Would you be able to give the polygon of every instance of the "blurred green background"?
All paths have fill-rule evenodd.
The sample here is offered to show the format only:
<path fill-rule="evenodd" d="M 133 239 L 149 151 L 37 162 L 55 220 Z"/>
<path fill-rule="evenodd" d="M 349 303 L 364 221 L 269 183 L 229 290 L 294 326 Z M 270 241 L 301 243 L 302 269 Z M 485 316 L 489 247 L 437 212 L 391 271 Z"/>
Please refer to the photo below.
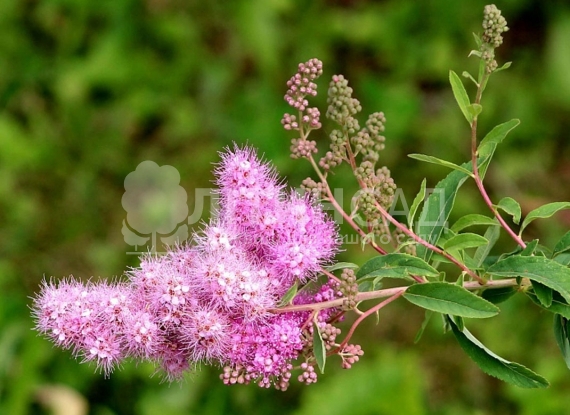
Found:
<path fill-rule="evenodd" d="M 351 371 L 341 371 L 333 361 L 315 386 L 292 385 L 286 393 L 249 387 L 224 387 L 217 378 L 217 369 L 202 368 L 180 385 L 163 383 L 150 366 L 129 363 L 106 380 L 89 365 L 81 365 L 32 331 L 29 303 L 43 277 L 74 275 L 82 278 L 119 276 L 138 261 L 120 233 L 126 214 L 121 205 L 124 177 L 145 159 L 177 168 L 192 212 L 195 201 L 193 189 L 210 187 L 212 163 L 218 161 L 218 151 L 232 143 L 256 145 L 294 187 L 311 172 L 308 163 L 289 159 L 289 135 L 281 128 L 286 80 L 296 71 L 297 63 L 318 56 L 326 65 L 317 100 L 324 114 L 325 89 L 332 73 L 347 75 L 366 113 L 383 110 L 387 118 L 387 147 L 381 157 L 410 201 L 424 176 L 432 187 L 447 171 L 406 158 L 407 153 L 422 152 L 459 163 L 469 158 L 468 128 L 454 102 L 447 81 L 449 69 L 476 72 L 477 62 L 466 57 L 474 45 L 471 32 L 479 32 L 484 2 L 438 0 L 334 1 L 272 0 L 195 1 L 173 0 L 2 0 L 0 12 L 0 414 L 112 415 L 251 414 L 562 414 L 570 408 L 570 376 L 551 336 L 551 316 L 521 297 L 502 306 L 502 315 L 484 324 L 469 323 L 474 332 L 499 354 L 527 365 L 552 380 L 550 389 L 529 391 L 511 387 L 482 374 L 434 320 L 419 345 L 412 344 L 423 312 L 400 301 L 382 312 L 378 325 L 369 320 L 358 332 L 366 355 Z M 511 29 L 498 53 L 500 62 L 513 60 L 512 68 L 493 77 L 484 96 L 481 132 L 516 116 L 522 123 L 500 148 L 486 181 L 494 201 L 506 195 L 519 200 L 525 212 L 548 201 L 570 200 L 570 52 L 570 5 L 567 1 L 507 0 L 498 3 Z M 525 235 L 552 245 L 568 228 L 570 217 L 560 214 L 551 222 L 534 222 Z M 459 195 L 456 215 L 483 209 L 470 184 Z M 373 254 L 351 246 L 341 258 L 361 263 Z M 338 174 L 335 184 L 349 193 L 355 189 L 348 174 Z M 514 248 L 505 238 L 502 249 Z M 321 133 L 321 150 L 325 145 L 325 133 Z"/>

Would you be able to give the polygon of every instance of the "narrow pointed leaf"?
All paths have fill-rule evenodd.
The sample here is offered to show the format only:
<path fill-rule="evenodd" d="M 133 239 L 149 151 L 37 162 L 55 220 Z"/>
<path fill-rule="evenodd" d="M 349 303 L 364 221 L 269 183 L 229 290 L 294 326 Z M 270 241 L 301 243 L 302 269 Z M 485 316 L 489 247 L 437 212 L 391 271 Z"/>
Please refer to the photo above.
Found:
<path fill-rule="evenodd" d="M 498 356 L 487 348 L 466 329 L 461 331 L 450 317 L 448 321 L 457 340 L 461 347 L 466 353 L 481 369 L 485 373 L 506 382 L 522 388 L 544 388 L 549 386 L 549 382 L 544 378 L 531 370 L 517 363 L 511 362 Z"/>
<path fill-rule="evenodd" d="M 464 216 L 457 220 L 451 228 L 452 231 L 457 233 L 466 228 L 471 226 L 480 225 L 494 226 L 498 225 L 497 221 L 493 218 L 479 214 L 469 214 Z"/>
<path fill-rule="evenodd" d="M 425 313 L 424 319 L 421 326 L 416 335 L 414 340 L 414 344 L 416 344 L 420 341 L 427 326 L 433 315 L 433 312 L 430 310 L 426 310 Z"/>
<path fill-rule="evenodd" d="M 518 291 L 513 287 L 503 287 L 499 288 L 491 289 L 486 289 L 482 292 L 481 297 L 494 304 L 498 304 L 503 302 L 507 300 L 514 295 Z"/>
<path fill-rule="evenodd" d="M 449 78 L 453 93 L 454 96 L 462 112 L 469 124 L 471 124 L 473 120 L 473 115 L 469 112 L 468 107 L 470 105 L 470 101 L 464 86 L 460 78 L 454 71 L 450 71 Z"/>
<path fill-rule="evenodd" d="M 487 269 L 487 272 L 492 275 L 502 277 L 525 277 L 538 282 L 556 291 L 568 302 L 570 302 L 570 268 L 550 259 L 539 256 L 511 256 L 500 261 Z"/>
<path fill-rule="evenodd" d="M 290 304 L 297 294 L 298 290 L 298 284 L 296 281 L 287 291 L 283 296 L 280 301 L 278 305 L 280 307 Z"/>
<path fill-rule="evenodd" d="M 341 269 L 357 269 L 360 267 L 356 264 L 347 262 L 338 262 L 330 266 L 324 267 L 327 271 L 332 272 Z"/>
<path fill-rule="evenodd" d="M 554 292 L 552 302 L 549 307 L 544 306 L 539 300 L 534 292 L 528 291 L 527 290 L 526 294 L 535 304 L 546 310 L 555 314 L 559 314 L 569 319 L 570 319 L 570 305 L 565 302 L 565 301 L 558 293 Z"/>
<path fill-rule="evenodd" d="M 414 199 L 410 208 L 408 219 L 408 223 L 411 230 L 414 226 L 414 221 L 415 215 L 420 204 L 424 201 L 426 193 L 426 179 L 424 178 L 421 184 L 420 190 Z"/>
<path fill-rule="evenodd" d="M 443 244 L 443 249 L 447 251 L 452 250 L 457 250 L 471 248 L 480 246 L 487 245 L 489 241 L 482 236 L 472 233 L 463 233 L 454 236 Z"/>
<path fill-rule="evenodd" d="M 493 71 L 495 73 L 508 69 L 511 66 L 512 62 L 506 62 L 506 63 L 502 65 L 502 66 L 498 68 Z"/>
<path fill-rule="evenodd" d="M 316 362 L 318 366 L 321 373 L 324 373 L 326 362 L 326 348 L 319 328 L 317 324 L 313 321 L 313 346 L 314 350 L 313 350 Z"/>
<path fill-rule="evenodd" d="M 462 74 L 462 76 L 469 79 L 477 86 L 478 84 L 477 82 L 471 74 L 466 71 L 463 71 Z"/>
<path fill-rule="evenodd" d="M 497 205 L 497 207 L 513 217 L 513 221 L 515 224 L 519 224 L 521 217 L 521 208 L 519 203 L 515 200 L 509 197 L 505 197 L 501 199 Z"/>
<path fill-rule="evenodd" d="M 380 287 L 376 287 L 373 281 L 369 280 L 365 280 L 363 281 L 358 283 L 358 291 L 361 292 L 365 292 L 374 291 L 377 289 L 381 288 L 381 284 L 380 283 Z"/>
<path fill-rule="evenodd" d="M 483 138 L 478 147 L 477 154 L 479 158 L 478 163 L 479 172 L 482 180 L 483 179 L 497 146 L 501 143 L 510 131 L 520 124 L 520 120 L 516 119 L 514 119 L 496 126 Z"/>
<path fill-rule="evenodd" d="M 473 257 L 475 263 L 477 267 L 481 267 L 481 266 L 487 258 L 491 250 L 497 241 L 500 234 L 500 226 L 490 226 L 484 234 L 484 238 L 488 240 L 489 244 L 478 247 Z M 495 224 L 498 225 L 498 220 Z"/>
<path fill-rule="evenodd" d="M 465 327 L 464 324 L 464 319 L 461 317 L 449 315 L 447 315 L 443 318 L 448 318 L 452 320 L 453 322 L 457 327 L 460 331 L 463 331 Z"/>
<path fill-rule="evenodd" d="M 445 314 L 449 314 L 469 318 L 487 318 L 498 314 L 499 310 L 495 305 L 470 292 L 464 288 L 453 284 L 442 282 L 432 282 L 430 283 L 416 284 L 409 287 L 403 295 L 410 302 L 426 309 Z"/>
<path fill-rule="evenodd" d="M 415 229 L 417 234 L 432 245 L 436 245 L 444 229 L 448 226 L 447 222 L 455 201 L 456 195 L 459 188 L 469 176 L 463 172 L 455 170 L 451 172 L 448 176 L 438 183 L 424 203 L 421 214 Z M 428 262 L 433 254 L 433 252 L 422 245 L 418 244 L 416 250 L 417 256 Z M 465 163 L 461 166 L 468 169 L 472 163 Z"/>
<path fill-rule="evenodd" d="M 552 289 L 536 281 L 532 281 L 532 286 L 537 298 L 541 304 L 543 306 L 546 308 L 551 307 L 553 300 L 553 293 Z"/>
<path fill-rule="evenodd" d="M 478 147 L 477 152 L 478 156 L 482 157 L 487 156 L 494 151 L 497 145 L 501 143 L 509 132 L 515 128 L 520 124 L 520 119 L 514 119 L 498 125 L 493 128 L 481 141 Z"/>
<path fill-rule="evenodd" d="M 570 252 L 563 252 L 554 257 L 553 260 L 563 265 L 570 266 Z"/>
<path fill-rule="evenodd" d="M 456 170 L 463 172 L 473 177 L 474 176 L 472 172 L 466 168 L 439 158 L 427 155 L 421 154 L 413 153 L 408 155 L 410 158 L 430 163 L 439 165 Z"/>
<path fill-rule="evenodd" d="M 570 202 L 554 202 L 542 206 L 529 212 L 522 223 L 521 228 L 519 234 L 522 234 L 523 230 L 534 220 L 540 218 L 546 218 L 550 217 L 560 210 L 566 209 L 570 208 Z"/>
<path fill-rule="evenodd" d="M 378 256 L 373 258 L 367 262 L 357 271 L 356 276 L 358 280 L 382 278 L 402 278 L 411 279 L 410 276 L 413 275 L 431 277 L 436 277 L 440 274 L 438 271 L 420 258 L 411 255 L 400 253 L 390 253 L 390 254 Z"/>
<path fill-rule="evenodd" d="M 556 314 L 554 317 L 554 333 L 555 339 L 561 352 L 565 362 L 568 368 L 570 369 L 570 345 L 568 333 L 568 320 L 564 317 L 560 315 Z"/>
<path fill-rule="evenodd" d="M 540 240 L 536 239 L 526 244 L 528 245 L 520 252 L 521 257 L 522 256 L 530 256 L 534 255 L 539 241 Z"/>
<path fill-rule="evenodd" d="M 480 48 L 482 44 L 482 41 L 479 35 L 475 33 L 473 33 L 473 36 L 475 40 L 477 47 Z"/>
<path fill-rule="evenodd" d="M 558 242 L 555 246 L 552 255 L 555 256 L 559 254 L 567 251 L 570 250 L 570 231 L 568 231 Z"/>

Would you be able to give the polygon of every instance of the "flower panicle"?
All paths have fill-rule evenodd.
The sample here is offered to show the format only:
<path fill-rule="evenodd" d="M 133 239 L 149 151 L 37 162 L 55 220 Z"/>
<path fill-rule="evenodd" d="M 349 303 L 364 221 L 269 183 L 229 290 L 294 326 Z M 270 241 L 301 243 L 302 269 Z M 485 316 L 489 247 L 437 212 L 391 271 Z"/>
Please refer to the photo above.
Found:
<path fill-rule="evenodd" d="M 322 266 L 332 261 L 339 247 L 338 228 L 309 195 L 301 196 L 294 192 L 286 192 L 273 169 L 259 159 L 254 149 L 236 147 L 225 152 L 215 171 L 221 207 L 210 223 L 194 236 L 191 244 L 177 246 L 163 256 L 149 254 L 141 258 L 140 266 L 126 272 L 127 281 L 112 283 L 82 282 L 71 277 L 57 282 L 45 281 L 33 304 L 36 329 L 62 348 L 69 349 L 83 361 L 94 361 L 107 376 L 127 358 L 155 362 L 163 371 L 167 380 L 178 379 L 202 362 L 224 367 L 221 379 L 226 384 L 254 382 L 263 387 L 273 385 L 282 391 L 288 386 L 294 361 L 307 350 L 306 322 L 311 312 L 272 313 L 291 285 L 312 283 Z M 321 290 L 306 292 L 294 301 L 306 303 L 325 301 L 341 296 L 342 292 L 325 284 Z M 320 311 L 321 321 L 331 316 L 331 310 Z"/>

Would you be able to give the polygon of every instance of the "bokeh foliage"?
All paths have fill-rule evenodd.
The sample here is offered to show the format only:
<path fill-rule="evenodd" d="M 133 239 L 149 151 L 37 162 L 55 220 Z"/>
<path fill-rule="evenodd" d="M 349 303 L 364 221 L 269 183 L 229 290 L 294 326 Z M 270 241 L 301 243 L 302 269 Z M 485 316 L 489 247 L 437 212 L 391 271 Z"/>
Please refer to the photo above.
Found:
<path fill-rule="evenodd" d="M 331 366 L 315 387 L 293 387 L 286 393 L 249 387 L 225 387 L 217 379 L 216 370 L 202 369 L 180 386 L 161 383 L 150 367 L 129 365 L 107 379 L 35 335 L 27 305 L 43 276 L 114 277 L 138 262 L 127 250 L 120 227 L 126 214 L 121 205 L 124 178 L 144 159 L 171 165 L 179 170 L 192 212 L 195 188 L 210 187 L 212 162 L 218 161 L 217 151 L 234 142 L 256 145 L 296 187 L 310 172 L 309 164 L 288 159 L 288 139 L 279 122 L 287 107 L 282 99 L 286 82 L 300 62 L 316 56 L 325 63 L 325 77 L 343 72 L 368 112 L 383 110 L 387 117 L 387 148 L 381 157 L 411 202 L 423 177 L 433 186 L 447 171 L 406 158 L 407 153 L 420 152 L 461 163 L 469 157 L 468 131 L 447 84 L 448 71 L 474 70 L 477 61 L 466 56 L 474 45 L 471 32 L 480 30 L 483 1 L 249 0 L 220 1 L 176 0 L 4 0 L 0 4 L 0 414 L 49 414 L 42 402 L 50 385 L 64 385 L 88 401 L 92 415 L 120 414 L 325 413 L 491 414 L 516 413 L 531 415 L 564 413 L 570 404 L 570 376 L 550 335 L 551 320 L 525 299 L 509 303 L 492 323 L 472 329 L 499 353 L 533 367 L 553 381 L 550 390 L 523 391 L 503 384 L 479 372 L 448 335 L 442 337 L 439 322 L 433 322 L 419 345 L 412 345 L 422 312 L 399 303 L 382 312 L 378 326 L 369 321 L 359 332 L 366 355 L 349 373 Z M 546 202 L 570 199 L 570 148 L 568 144 L 570 125 L 570 6 L 566 1 L 506 0 L 498 4 L 510 26 L 498 59 L 515 61 L 512 68 L 495 76 L 488 86 L 480 119 L 481 131 L 512 118 L 521 118 L 521 125 L 500 148 L 486 180 L 495 200 L 505 195 L 518 199 L 525 212 Z M 537 221 L 527 233 L 554 243 L 568 228 L 570 217 L 560 214 L 549 226 Z M 458 196 L 458 214 L 480 204 L 468 187 Z M 354 187 L 348 175 L 339 175 L 334 182 L 349 194 Z M 344 256 L 361 263 L 371 254 L 350 248 Z M 325 78 L 316 102 L 324 104 Z M 53 408 L 61 394 L 49 394 Z"/>

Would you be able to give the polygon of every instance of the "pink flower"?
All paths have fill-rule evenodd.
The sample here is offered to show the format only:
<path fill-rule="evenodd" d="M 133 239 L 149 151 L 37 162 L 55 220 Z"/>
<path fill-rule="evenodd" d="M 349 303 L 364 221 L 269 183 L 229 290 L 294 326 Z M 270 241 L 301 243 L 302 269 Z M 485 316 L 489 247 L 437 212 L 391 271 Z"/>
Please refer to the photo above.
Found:
<path fill-rule="evenodd" d="M 224 154 L 216 172 L 221 204 L 219 212 L 205 228 L 194 236 L 192 244 L 177 246 L 163 256 L 144 255 L 139 267 L 127 272 L 128 283 L 82 283 L 71 278 L 58 282 L 44 282 L 40 293 L 34 300 L 33 312 L 38 330 L 60 347 L 73 350 L 74 355 L 86 361 L 94 361 L 107 374 L 124 359 L 130 357 L 157 362 L 170 380 L 180 378 L 185 372 L 201 362 L 228 366 L 222 377 L 225 383 L 245 383 L 253 381 L 265 387 L 272 383 L 285 390 L 291 377 L 292 361 L 297 359 L 307 340 L 303 333 L 309 313 L 272 314 L 270 310 L 276 308 L 283 294 L 296 282 L 303 284 L 316 275 L 322 265 L 331 261 L 338 248 L 337 227 L 310 198 L 285 193 L 272 168 L 259 160 L 253 148 L 235 149 Z M 336 297 L 335 287 L 325 284 L 319 291 L 303 293 L 296 301 L 325 301 Z M 322 310 L 317 317 L 322 321 L 330 315 Z"/>

